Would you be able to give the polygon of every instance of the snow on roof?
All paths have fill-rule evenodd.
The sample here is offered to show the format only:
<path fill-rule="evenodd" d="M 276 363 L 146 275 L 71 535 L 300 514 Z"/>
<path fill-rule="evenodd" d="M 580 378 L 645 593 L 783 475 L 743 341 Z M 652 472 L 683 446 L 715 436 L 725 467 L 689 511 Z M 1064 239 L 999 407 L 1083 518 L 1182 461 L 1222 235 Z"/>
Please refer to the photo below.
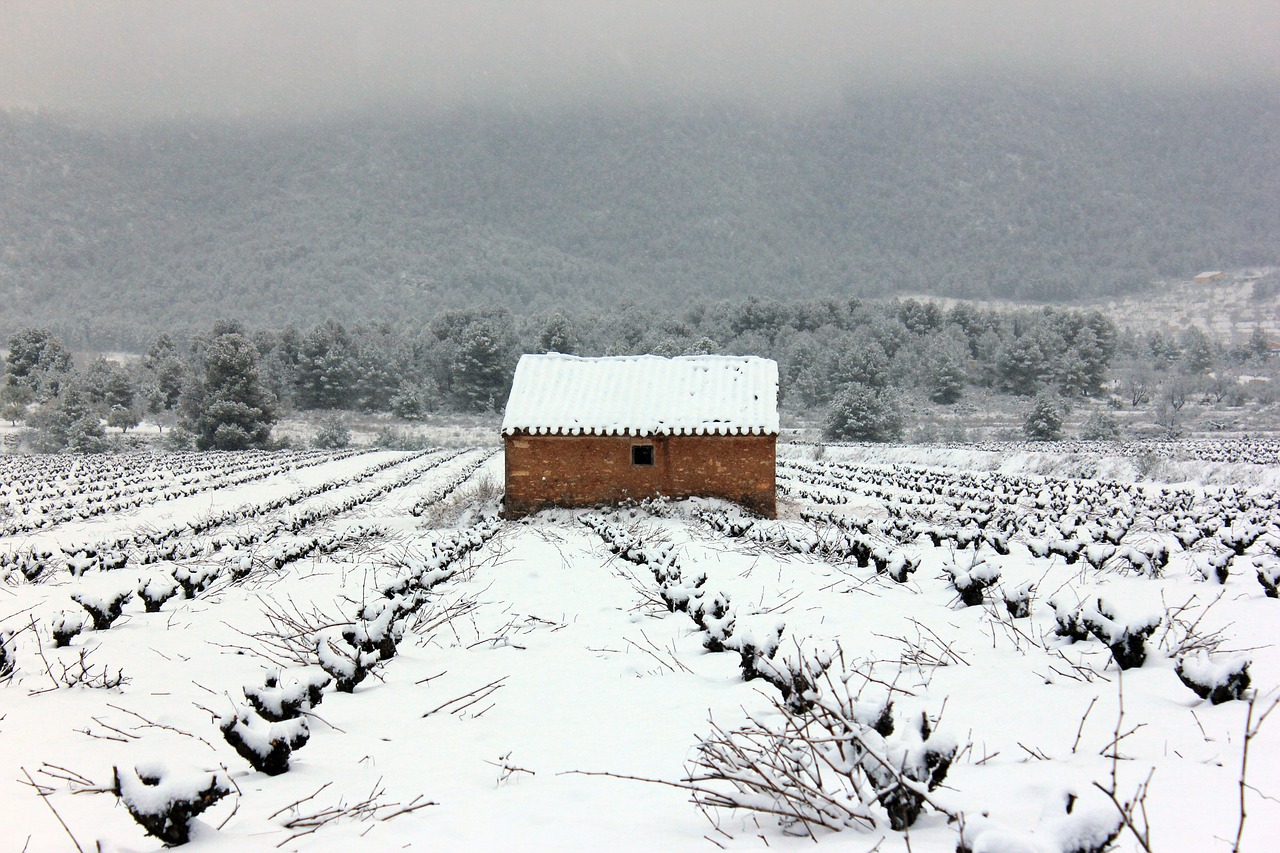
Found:
<path fill-rule="evenodd" d="M 778 434 L 777 399 L 778 371 L 774 361 L 753 356 L 702 355 L 667 358 L 651 355 L 589 358 L 553 353 L 523 355 L 518 363 L 502 426 L 504 435 L 524 430 L 536 434 Z"/>

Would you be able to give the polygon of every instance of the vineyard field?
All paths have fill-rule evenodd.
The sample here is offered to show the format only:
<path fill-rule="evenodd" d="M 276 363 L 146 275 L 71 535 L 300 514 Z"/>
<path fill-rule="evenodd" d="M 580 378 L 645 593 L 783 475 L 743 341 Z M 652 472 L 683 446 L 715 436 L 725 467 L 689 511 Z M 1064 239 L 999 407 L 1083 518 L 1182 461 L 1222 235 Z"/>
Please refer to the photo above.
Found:
<path fill-rule="evenodd" d="M 191 851 L 616 850 L 806 849 L 996 853 L 1091 851 L 1269 851 L 1280 828 L 1280 714 L 1266 717 L 1280 693 L 1280 471 L 1273 454 L 1223 445 L 1173 453 L 1163 471 L 1200 479 L 1138 480 L 1126 458 L 1082 467 L 1075 449 L 1051 447 L 1011 460 L 995 451 L 783 445 L 778 461 L 779 519 L 761 519 L 722 501 L 692 499 L 586 511 L 552 510 L 513 523 L 500 518 L 502 459 L 493 447 L 379 451 L 0 457 L 0 824 L 4 850 L 154 851 L 179 842 Z"/>

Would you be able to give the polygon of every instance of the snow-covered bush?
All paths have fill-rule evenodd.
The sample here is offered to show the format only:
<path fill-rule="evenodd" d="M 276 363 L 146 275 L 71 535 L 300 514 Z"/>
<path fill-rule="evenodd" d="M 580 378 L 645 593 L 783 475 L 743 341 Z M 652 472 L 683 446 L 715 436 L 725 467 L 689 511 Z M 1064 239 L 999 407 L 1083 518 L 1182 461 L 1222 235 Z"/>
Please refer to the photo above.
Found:
<path fill-rule="evenodd" d="M 334 450 L 343 449 L 349 446 L 351 442 L 351 433 L 344 418 L 339 415 L 334 414 L 322 421 L 311 441 L 312 446 L 319 449 Z"/>
<path fill-rule="evenodd" d="M 873 730 L 862 733 L 861 744 L 865 752 L 859 763 L 876 789 L 877 798 L 888 814 L 892 830 L 902 831 L 914 824 L 924 807 L 925 797 L 921 789 L 932 792 L 944 781 L 959 746 L 953 738 L 932 732 L 928 718 L 923 714 L 906 727 L 899 738 L 885 738 Z"/>
<path fill-rule="evenodd" d="M 185 598 L 192 599 L 210 587 L 221 574 L 221 566 L 213 564 L 206 565 L 184 565 L 176 567 L 173 572 L 173 578 L 182 588 Z"/>
<path fill-rule="evenodd" d="M 1267 597 L 1280 598 L 1280 559 L 1272 555 L 1261 555 L 1253 559 L 1253 565 L 1256 570 L 1256 576 Z"/>
<path fill-rule="evenodd" d="M 788 833 L 812 835 L 815 826 L 837 831 L 851 826 L 874 827 L 886 817 L 893 830 L 904 830 L 912 825 L 929 802 L 929 796 L 944 780 L 958 749 L 954 739 L 932 731 L 928 719 L 921 715 L 895 735 L 888 701 L 864 702 L 850 689 L 851 673 L 835 666 L 803 673 L 811 686 L 809 699 L 802 711 L 785 702 L 775 701 L 773 711 L 729 732 L 714 725 L 711 734 L 701 740 L 683 781 L 703 810 L 722 808 L 741 809 L 774 816 Z"/>
<path fill-rule="evenodd" d="M 81 633 L 85 625 L 84 615 L 78 612 L 62 611 L 53 618 L 50 625 L 55 647 L 60 648 L 69 646 L 72 640 Z"/>
<path fill-rule="evenodd" d="M 271 776 L 283 774 L 289 769 L 289 760 L 292 753 L 306 744 L 309 738 L 309 730 L 305 719 L 301 717 L 275 722 L 265 720 L 249 709 L 243 708 L 236 713 L 229 715 L 219 721 L 219 727 L 228 743 L 257 770 Z"/>
<path fill-rule="evenodd" d="M 222 772 L 175 773 L 160 765 L 129 768 L 114 767 L 113 790 L 133 818 L 151 835 L 171 846 L 185 844 L 190 840 L 191 822 L 195 817 L 233 791 L 232 785 Z"/>
<path fill-rule="evenodd" d="M 1195 654 L 1182 656 L 1176 661 L 1175 672 L 1181 681 L 1202 699 L 1209 699 L 1213 705 L 1242 698 L 1242 694 L 1249 688 L 1251 681 L 1248 670 L 1251 660 L 1243 656 L 1234 656 L 1215 661 L 1207 651 L 1202 650 Z"/>
<path fill-rule="evenodd" d="M 740 656 L 740 665 L 745 682 L 766 677 L 775 673 L 774 668 L 768 665 L 768 661 L 777 653 L 785 626 L 782 620 L 776 618 L 768 621 L 758 620 L 748 626 L 738 621 L 734 633 L 723 642 L 725 650 L 738 652 Z"/>
<path fill-rule="evenodd" d="M 961 602 L 966 606 L 981 606 L 985 599 L 985 591 L 999 580 L 1000 574 L 998 568 L 990 564 L 980 561 L 976 561 L 967 567 L 952 565 L 944 568 L 950 579 L 951 584 L 958 594 Z"/>
<path fill-rule="evenodd" d="M 319 664 L 324 671 L 333 678 L 335 689 L 341 692 L 351 693 L 368 675 L 372 668 L 382 660 L 380 652 L 375 649 L 362 650 L 349 641 L 344 634 L 345 628 L 328 628 L 316 635 L 316 652 Z"/>
<path fill-rule="evenodd" d="M 0 630 L 0 680 L 6 679 L 12 676 L 16 668 L 16 659 L 13 648 L 13 642 L 14 632 L 7 630 Z"/>
<path fill-rule="evenodd" d="M 1060 814 L 1046 814 L 1032 831 L 1007 828 L 983 817 L 966 820 L 955 853 L 1106 853 L 1125 826 L 1113 805 L 1097 796 L 1090 798 L 1088 806 L 1083 806 L 1075 792 L 1066 791 L 1062 799 L 1066 810 Z"/>
<path fill-rule="evenodd" d="M 1126 618 L 1117 617 L 1110 606 L 1099 597 L 1081 610 L 1080 620 L 1090 633 L 1109 647 L 1118 666 L 1123 670 L 1142 666 L 1146 659 L 1146 642 L 1161 623 L 1162 617 L 1159 613 L 1136 614 Z"/>
<path fill-rule="evenodd" d="M 1003 596 L 1005 606 L 1010 617 L 1016 619 L 1026 618 L 1030 615 L 1031 601 L 1035 588 L 1034 582 L 1028 581 L 1012 588 L 1005 588 Z"/>
<path fill-rule="evenodd" d="M 159 612 L 164 603 L 176 596 L 179 590 L 179 584 L 172 576 L 156 574 L 150 577 L 140 583 L 137 591 L 144 604 L 146 612 L 151 613 Z"/>
<path fill-rule="evenodd" d="M 94 630 L 107 630 L 122 615 L 123 607 L 133 596 L 133 589 L 125 589 L 113 593 L 97 594 L 86 591 L 74 593 L 70 597 L 82 606 L 89 614 L 92 621 Z"/>
<path fill-rule="evenodd" d="M 300 717 L 302 713 L 319 705 L 323 696 L 323 690 L 332 680 L 328 675 L 311 671 L 300 675 L 286 674 L 278 670 L 267 673 L 261 686 L 245 685 L 243 689 L 245 695 L 259 715 L 270 722 L 279 722 Z"/>

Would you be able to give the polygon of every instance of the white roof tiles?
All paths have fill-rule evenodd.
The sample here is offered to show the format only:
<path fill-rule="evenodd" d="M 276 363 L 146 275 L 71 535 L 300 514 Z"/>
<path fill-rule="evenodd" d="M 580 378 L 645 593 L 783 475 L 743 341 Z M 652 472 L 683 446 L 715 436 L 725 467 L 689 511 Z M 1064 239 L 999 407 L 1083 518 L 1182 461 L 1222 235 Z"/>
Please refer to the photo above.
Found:
<path fill-rule="evenodd" d="M 778 434 L 777 404 L 778 370 L 774 361 L 753 356 L 704 355 L 667 358 L 652 355 L 588 358 L 553 353 L 523 355 L 518 363 L 502 426 L 504 435 L 524 430 L 536 434 L 654 435 L 687 434 Z"/>

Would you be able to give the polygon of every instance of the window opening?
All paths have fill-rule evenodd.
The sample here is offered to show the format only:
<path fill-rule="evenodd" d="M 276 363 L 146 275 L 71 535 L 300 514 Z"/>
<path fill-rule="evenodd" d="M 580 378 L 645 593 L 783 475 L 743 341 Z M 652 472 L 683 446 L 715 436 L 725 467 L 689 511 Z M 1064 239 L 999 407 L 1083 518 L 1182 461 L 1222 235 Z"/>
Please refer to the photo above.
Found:
<path fill-rule="evenodd" d="M 631 452 L 632 464 L 638 466 L 654 466 L 654 446 L 647 444 L 645 445 L 632 445 Z"/>

